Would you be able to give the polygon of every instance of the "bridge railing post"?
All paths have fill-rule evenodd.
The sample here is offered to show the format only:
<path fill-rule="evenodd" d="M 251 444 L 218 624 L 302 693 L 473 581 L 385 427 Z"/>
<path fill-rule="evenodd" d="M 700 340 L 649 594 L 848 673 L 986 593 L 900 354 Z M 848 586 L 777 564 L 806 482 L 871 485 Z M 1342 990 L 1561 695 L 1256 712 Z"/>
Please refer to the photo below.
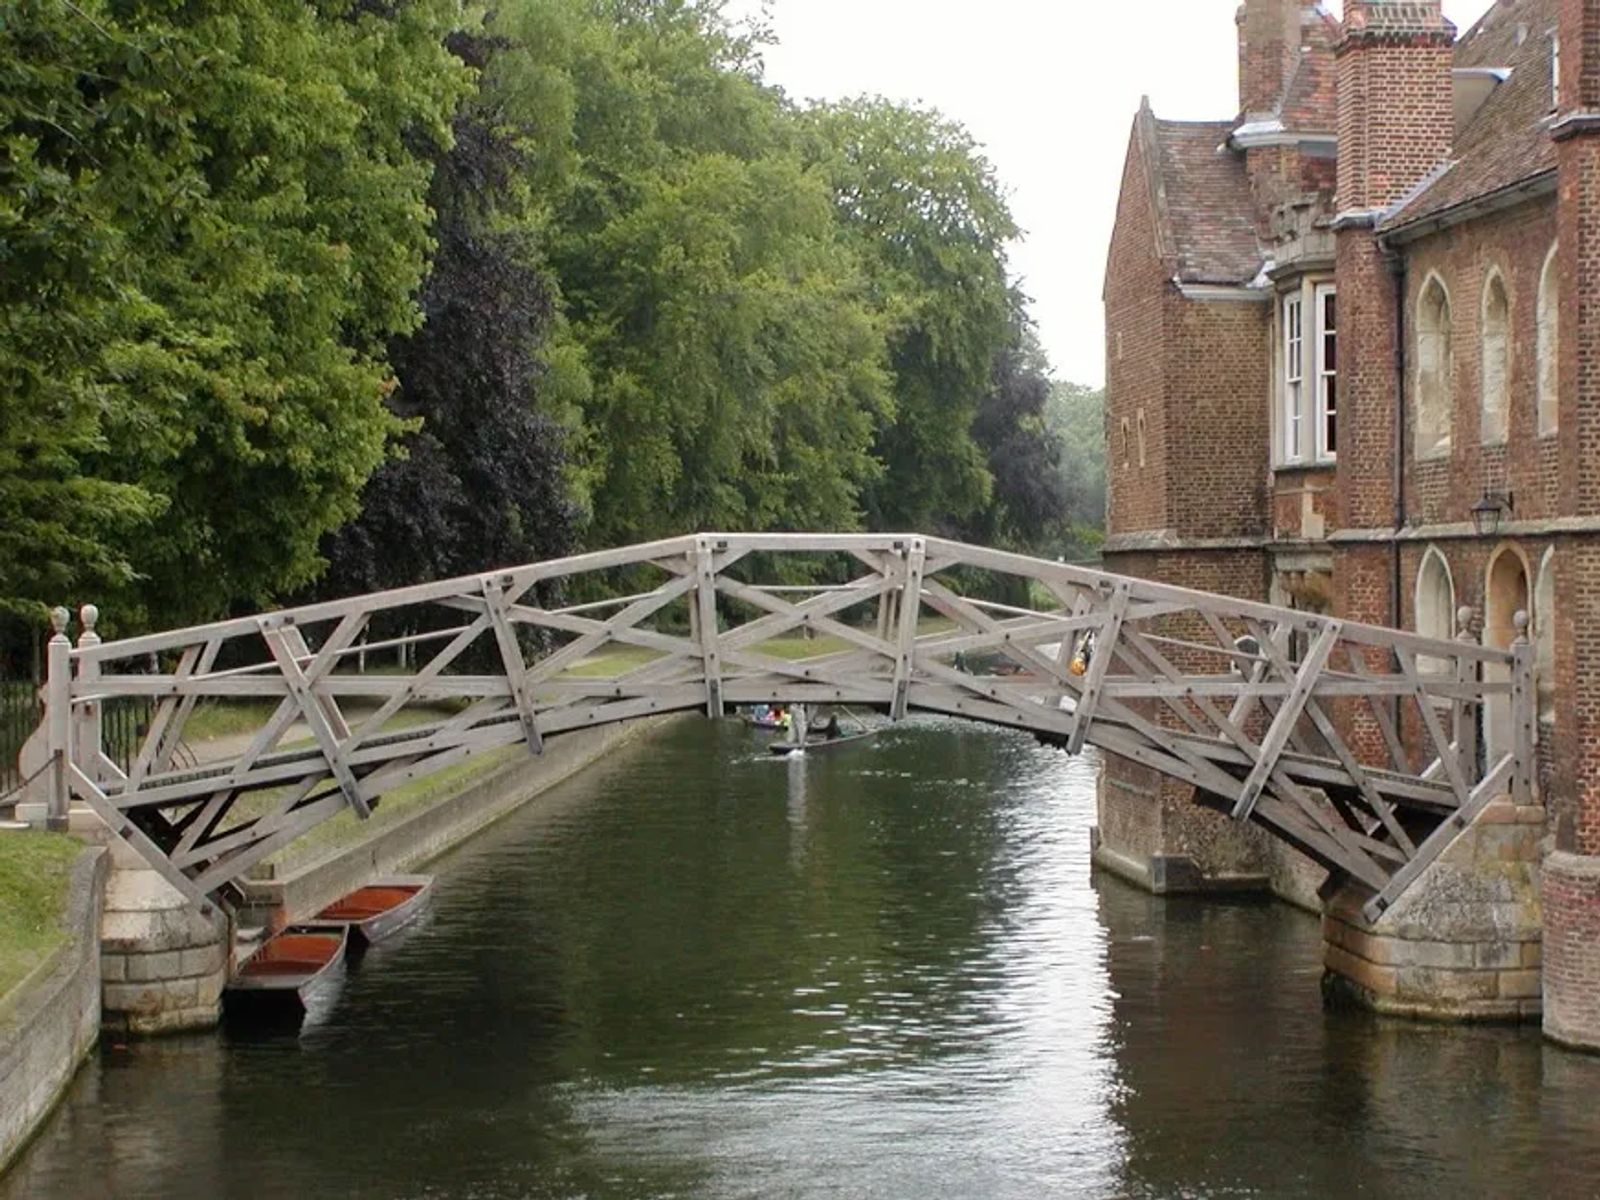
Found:
<path fill-rule="evenodd" d="M 692 635 L 700 646 L 706 691 L 706 714 L 714 719 L 726 715 L 722 694 L 720 639 L 716 602 L 716 577 L 714 548 L 708 539 L 699 539 L 692 558 L 695 574 L 695 600 L 691 612 Z"/>
<path fill-rule="evenodd" d="M 92 779 L 101 780 L 105 776 L 102 767 L 104 718 L 103 701 L 96 699 L 79 704 L 74 712 L 74 739 L 73 750 L 80 766 Z M 100 645 L 102 640 L 96 631 L 100 611 L 93 605 L 84 605 L 79 609 L 80 631 L 77 645 L 80 650 L 89 650 Z M 100 663 L 84 655 L 77 660 L 75 675 L 80 693 L 93 694 L 92 683 L 100 677 Z"/>
<path fill-rule="evenodd" d="M 926 550 L 924 539 L 914 538 L 906 545 L 897 612 L 897 650 L 891 699 L 890 718 L 895 721 L 903 719 L 907 712 L 909 687 L 921 607 L 921 596 Z"/>
<path fill-rule="evenodd" d="M 52 610 L 53 635 L 47 645 L 47 676 L 45 694 L 45 713 L 47 748 L 50 760 L 45 821 L 47 830 L 66 831 L 70 802 L 70 766 L 73 760 L 73 738 L 71 642 L 66 631 L 70 620 L 70 611 L 63 606 Z"/>
<path fill-rule="evenodd" d="M 1534 801 L 1534 783 L 1536 772 L 1536 694 L 1534 678 L 1535 649 L 1528 635 L 1529 617 L 1527 611 L 1518 611 L 1513 618 L 1517 633 L 1511 648 L 1513 659 L 1511 675 L 1511 706 L 1513 726 L 1513 797 L 1518 805 L 1531 805 Z"/>
<path fill-rule="evenodd" d="M 1464 690 L 1452 702 L 1452 740 L 1455 745 L 1460 772 L 1467 778 L 1477 780 L 1480 775 L 1477 750 L 1479 721 L 1482 708 L 1482 697 L 1477 690 L 1481 682 L 1478 659 L 1464 652 L 1456 657 L 1456 681 Z M 1464 647 L 1478 645 L 1470 630 L 1474 613 L 1470 607 L 1462 606 L 1458 611 L 1456 641 Z M 1469 696 L 1465 690 L 1470 688 L 1474 694 Z"/>

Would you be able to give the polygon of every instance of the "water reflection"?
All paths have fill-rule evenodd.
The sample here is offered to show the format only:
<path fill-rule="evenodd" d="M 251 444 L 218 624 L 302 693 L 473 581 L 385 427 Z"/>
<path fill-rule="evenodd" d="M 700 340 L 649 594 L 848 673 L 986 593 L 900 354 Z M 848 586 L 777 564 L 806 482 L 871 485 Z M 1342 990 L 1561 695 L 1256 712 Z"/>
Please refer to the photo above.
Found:
<path fill-rule="evenodd" d="M 428 920 L 368 954 L 322 1023 L 289 1040 L 201 1037 L 109 1051 L 88 1070 L 0 1196 L 949 1197 L 1503 1194 L 1512 1189 L 1584 1196 L 1600 1164 L 1592 1096 L 1600 1065 L 1543 1047 L 1532 1032 L 1416 1028 L 1321 1010 L 1316 922 L 1277 904 L 1161 902 L 1088 873 L 1094 768 L 1021 738 L 948 723 L 914 725 L 832 753 L 777 760 L 744 728 L 688 721 L 666 738 L 608 760 L 447 859 Z"/>

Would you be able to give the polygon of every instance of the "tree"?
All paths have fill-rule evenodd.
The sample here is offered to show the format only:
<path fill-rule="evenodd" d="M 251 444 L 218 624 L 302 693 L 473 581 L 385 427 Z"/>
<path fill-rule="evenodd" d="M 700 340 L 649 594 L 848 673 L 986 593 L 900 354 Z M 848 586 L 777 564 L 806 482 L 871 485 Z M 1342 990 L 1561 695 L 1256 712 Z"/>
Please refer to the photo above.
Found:
<path fill-rule="evenodd" d="M 1014 317 L 1014 336 L 996 358 L 991 386 L 979 406 L 972 430 L 994 482 L 990 502 L 966 524 L 965 536 L 979 543 L 1025 550 L 1042 550 L 1067 516 L 1066 495 L 1060 471 L 1061 446 L 1057 433 L 1046 424 L 1046 409 L 1052 390 L 1047 361 L 1025 316 L 1019 296 Z"/>
<path fill-rule="evenodd" d="M 550 381 L 549 342 L 557 326 L 552 284 L 541 264 L 541 214 L 529 185 L 537 173 L 537 138 L 548 128 L 500 90 L 496 56 L 516 43 L 492 28 L 451 38 L 454 52 L 482 73 L 483 87 L 455 115 L 451 147 L 438 155 L 429 196 L 437 248 L 421 297 L 422 327 L 391 342 L 390 359 L 398 383 L 389 408 L 413 426 L 362 492 L 360 516 L 327 539 L 328 572 L 317 588 L 324 595 L 370 591 L 558 556 L 570 550 L 575 532 L 565 473 L 565 434 L 558 417 L 540 406 Z"/>
<path fill-rule="evenodd" d="M 777 93 L 759 84 L 749 41 L 723 19 L 719 2 L 611 0 L 561 4 L 547 6 L 566 15 L 565 27 L 524 52 L 524 72 L 573 97 L 576 173 L 552 206 L 550 256 L 573 335 L 591 375 L 575 450 L 583 496 L 593 498 L 589 540 L 609 544 L 698 528 L 852 527 L 860 521 L 862 489 L 878 474 L 870 442 L 889 405 L 882 334 L 857 257 L 838 227 L 825 171 L 801 160 L 793 118 Z"/>
<path fill-rule="evenodd" d="M 354 513 L 358 491 L 380 460 L 395 422 L 385 409 L 387 339 L 417 323 L 415 297 L 428 254 L 429 151 L 448 142 L 448 122 L 470 74 L 442 45 L 457 13 L 451 0 L 394 0 L 381 14 L 351 0 L 289 5 L 266 0 L 197 0 L 179 7 L 157 0 L 15 5 L 0 25 L 0 109 L 6 125 L 0 166 L 0 396 L 0 515 L 33 523 L 0 543 L 0 588 L 14 606 L 91 590 L 126 622 L 211 617 L 235 601 L 260 604 L 307 582 L 319 568 L 318 539 Z"/>
<path fill-rule="evenodd" d="M 1012 300 L 1006 276 L 1005 243 L 1018 233 L 990 166 L 964 129 L 930 110 L 864 99 L 812 110 L 813 151 L 830 174 L 837 211 L 865 264 L 874 303 L 886 323 L 894 394 L 892 418 L 881 423 L 874 448 L 885 470 L 868 495 L 869 520 L 874 527 L 950 530 L 977 514 L 991 499 L 992 477 L 972 430 L 981 400 L 989 390 L 996 359 L 1012 339 Z"/>
<path fill-rule="evenodd" d="M 1106 506 L 1104 391 L 1072 383 L 1054 383 L 1045 410 L 1045 422 L 1060 445 L 1059 478 L 1065 501 L 1065 518 L 1056 552 L 1074 560 L 1097 556 L 1104 538 Z"/>

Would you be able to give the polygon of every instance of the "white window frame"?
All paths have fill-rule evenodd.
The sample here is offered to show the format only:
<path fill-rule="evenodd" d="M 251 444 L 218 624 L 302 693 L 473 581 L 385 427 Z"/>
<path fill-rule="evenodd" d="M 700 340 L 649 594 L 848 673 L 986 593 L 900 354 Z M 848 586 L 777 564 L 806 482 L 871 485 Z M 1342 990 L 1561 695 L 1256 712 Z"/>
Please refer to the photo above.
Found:
<path fill-rule="evenodd" d="M 1287 464 L 1298 464 L 1307 460 L 1304 451 L 1305 399 L 1304 376 L 1304 297 L 1299 290 L 1285 295 L 1282 306 L 1283 320 L 1282 338 L 1283 354 L 1282 426 L 1281 461 Z"/>
<path fill-rule="evenodd" d="M 1303 283 L 1282 295 L 1279 310 L 1280 326 L 1278 336 L 1279 368 L 1275 462 L 1280 466 L 1331 465 L 1337 461 L 1336 446 L 1329 447 L 1329 417 L 1337 423 L 1338 391 L 1337 368 L 1337 322 L 1336 289 L 1332 280 Z M 1334 327 L 1327 329 L 1325 306 L 1330 298 L 1335 300 Z M 1329 335 L 1335 339 L 1331 361 L 1327 353 Z M 1309 323 L 1306 318 L 1308 305 L 1311 309 Z"/>
<path fill-rule="evenodd" d="M 1330 446 L 1328 435 L 1330 416 L 1334 421 L 1335 435 L 1333 441 L 1337 443 L 1337 411 L 1338 391 L 1337 368 L 1337 331 L 1338 323 L 1336 289 L 1332 283 L 1322 283 L 1313 288 L 1316 333 L 1315 354 L 1316 376 L 1316 454 L 1319 462 L 1336 462 L 1336 446 Z M 1326 327 L 1326 302 L 1330 299 L 1334 300 L 1334 321 L 1332 330 Z M 1330 363 L 1327 353 L 1329 336 L 1334 339 L 1334 353 Z"/>

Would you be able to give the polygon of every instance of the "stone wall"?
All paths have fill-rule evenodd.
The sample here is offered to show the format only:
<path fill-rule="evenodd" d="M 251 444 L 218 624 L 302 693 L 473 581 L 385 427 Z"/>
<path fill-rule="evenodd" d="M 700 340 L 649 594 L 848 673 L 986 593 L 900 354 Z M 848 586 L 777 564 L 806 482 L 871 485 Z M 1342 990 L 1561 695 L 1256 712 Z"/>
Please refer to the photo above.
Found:
<path fill-rule="evenodd" d="M 1324 916 L 1325 986 L 1331 998 L 1351 1000 L 1380 1012 L 1439 1020 L 1531 1020 L 1541 1012 L 1542 912 L 1539 893 L 1540 857 L 1546 810 L 1537 806 L 1517 806 L 1504 797 L 1488 805 L 1376 923 L 1365 920 L 1361 909 L 1372 893 L 1349 883 L 1329 897 Z"/>
<path fill-rule="evenodd" d="M 100 1027 L 100 963 L 98 951 L 98 923 L 109 859 L 104 850 L 89 847 L 73 864 L 64 919 L 70 939 L 30 976 L 4 997 L 0 1009 L 0 1173 L 5 1169 L 51 1111 L 96 1041 Z"/>
<path fill-rule="evenodd" d="M 518 758 L 455 795 L 429 805 L 386 828 L 379 828 L 356 845 L 337 848 L 321 859 L 281 877 L 246 880 L 247 908 L 240 913 L 240 922 L 275 929 L 311 916 L 334 900 L 382 875 L 412 871 L 633 739 L 644 736 L 681 717 L 663 716 L 548 737 L 543 755 Z"/>

